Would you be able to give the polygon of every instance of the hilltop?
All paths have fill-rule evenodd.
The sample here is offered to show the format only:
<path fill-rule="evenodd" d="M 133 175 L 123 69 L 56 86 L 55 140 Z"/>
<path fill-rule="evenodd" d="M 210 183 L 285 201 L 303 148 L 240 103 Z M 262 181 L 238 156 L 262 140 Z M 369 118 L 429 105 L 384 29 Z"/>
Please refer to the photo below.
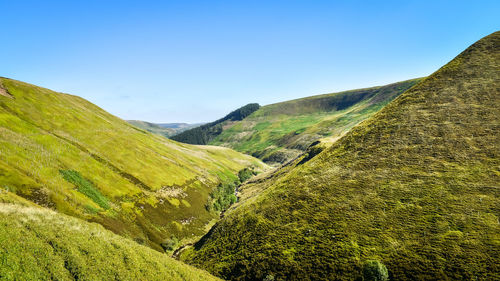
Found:
<path fill-rule="evenodd" d="M 191 128 L 200 126 L 206 123 L 195 123 L 191 124 L 187 123 L 158 123 L 155 125 L 157 125 L 164 128 L 170 128 L 178 131 L 183 131 Z"/>
<path fill-rule="evenodd" d="M 170 250 L 183 240 L 190 241 L 203 234 L 219 216 L 218 212 L 208 211 L 206 206 L 211 199 L 210 194 L 222 183 L 238 181 L 238 172 L 246 168 L 266 169 L 259 160 L 229 149 L 209 146 L 195 146 L 178 143 L 137 128 L 79 97 L 50 90 L 7 78 L 0 78 L 0 185 L 0 189 L 14 193 L 41 206 L 47 207 L 62 213 L 93 222 L 97 222 L 112 231 L 158 250 Z"/>
<path fill-rule="evenodd" d="M 206 269 L 216 275 L 233 280 L 360 280 L 374 273 L 395 280 L 500 280 L 500 228 L 499 224 L 500 188 L 500 75 L 500 32 L 496 32 L 478 41 L 440 69 L 397 98 L 369 119 L 356 126 L 331 146 L 313 155 L 305 155 L 273 174 L 261 177 L 241 189 L 242 199 L 240 203 L 226 212 L 225 217 L 197 244 L 183 253 L 182 259 Z"/>

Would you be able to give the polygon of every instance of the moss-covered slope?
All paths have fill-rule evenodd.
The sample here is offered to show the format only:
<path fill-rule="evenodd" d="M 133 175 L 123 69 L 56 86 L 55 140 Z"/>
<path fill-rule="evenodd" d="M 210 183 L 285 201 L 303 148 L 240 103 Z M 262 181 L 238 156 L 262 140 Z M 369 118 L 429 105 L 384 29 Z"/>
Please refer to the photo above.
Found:
<path fill-rule="evenodd" d="M 94 223 L 90 223 L 43 208 L 35 206 L 29 206 L 29 201 L 22 204 L 0 203 L 0 280 L 132 280 L 219 280 L 208 273 L 184 264 L 158 252 L 117 235 Z M 11 201 L 19 202 L 15 195 L 4 192 L 0 193 L 0 202 Z"/>
<path fill-rule="evenodd" d="M 208 223 L 219 216 L 214 212 L 208 212 L 205 207 L 210 193 L 222 181 L 235 181 L 239 171 L 249 166 L 263 167 L 260 161 L 229 149 L 208 146 L 198 147 L 175 142 L 139 129 L 112 115 L 83 99 L 75 96 L 55 92 L 15 80 L 0 78 L 0 142 L 0 190 L 8 190 L 36 203 L 73 216 L 100 223 L 108 229 L 160 250 L 160 244 L 175 235 L 176 239 L 191 239 L 204 233 Z"/>
<path fill-rule="evenodd" d="M 284 163 L 298 156 L 317 140 L 324 140 L 328 142 L 334 141 L 354 126 L 372 115 L 388 103 L 422 79 L 414 79 L 383 86 L 315 96 L 263 106 L 252 114 L 241 121 L 226 124 L 222 127 L 222 131 L 210 144 L 230 147 L 237 150 L 260 158 L 269 163 Z"/>
<path fill-rule="evenodd" d="M 296 161 L 273 176 L 261 179 L 241 191 L 254 191 L 238 207 L 227 212 L 224 219 L 216 225 L 208 235 L 183 255 L 183 259 L 203 267 L 215 274 L 233 280 L 261 280 L 269 275 L 276 280 L 360 280 L 365 265 L 376 266 L 383 274 L 383 267 L 370 260 L 377 260 L 386 266 L 391 280 L 500 280 L 500 101 L 500 31 L 478 41 L 446 65 L 392 102 L 371 118 L 357 126 L 330 147 L 307 161 Z"/>

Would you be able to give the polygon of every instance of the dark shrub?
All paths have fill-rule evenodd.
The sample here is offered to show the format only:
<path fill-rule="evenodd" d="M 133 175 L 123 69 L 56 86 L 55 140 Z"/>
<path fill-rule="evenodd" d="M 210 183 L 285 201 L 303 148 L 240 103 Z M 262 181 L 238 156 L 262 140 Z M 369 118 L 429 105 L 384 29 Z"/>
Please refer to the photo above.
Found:
<path fill-rule="evenodd" d="M 179 241 L 178 240 L 175 236 L 172 235 L 171 238 L 167 239 L 166 239 L 160 244 L 164 251 L 173 251 L 178 244 Z"/>
<path fill-rule="evenodd" d="M 388 279 L 388 270 L 385 265 L 380 262 L 377 260 L 367 260 L 363 268 L 363 280 L 366 281 L 387 281 Z"/>
<path fill-rule="evenodd" d="M 240 180 L 241 183 L 245 182 L 247 180 L 252 177 L 255 173 L 254 171 L 248 168 L 243 168 L 245 169 L 240 170 L 238 174 L 238 176 Z"/>

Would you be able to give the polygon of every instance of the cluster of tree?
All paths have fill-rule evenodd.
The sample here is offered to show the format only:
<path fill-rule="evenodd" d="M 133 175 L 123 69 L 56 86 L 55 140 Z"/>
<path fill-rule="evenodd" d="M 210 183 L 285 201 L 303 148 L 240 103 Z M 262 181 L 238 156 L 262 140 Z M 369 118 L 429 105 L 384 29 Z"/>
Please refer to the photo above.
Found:
<path fill-rule="evenodd" d="M 242 120 L 260 108 L 260 105 L 256 103 L 252 103 L 244 106 L 230 113 L 224 117 L 220 119 L 215 121 L 183 132 L 170 138 L 180 142 L 192 144 L 198 144 L 203 145 L 208 143 L 217 136 L 222 133 L 223 129 L 223 123 L 227 121 L 240 121 Z"/>
<path fill-rule="evenodd" d="M 217 188 L 210 193 L 210 197 L 206 205 L 206 210 L 210 211 L 214 210 L 219 212 L 223 212 L 238 200 L 236 196 L 237 187 L 242 183 L 254 176 L 258 174 L 253 167 L 249 168 L 244 168 L 238 172 L 238 179 L 233 182 L 226 182 L 219 184 Z"/>
<path fill-rule="evenodd" d="M 229 206 L 233 204 L 237 201 L 237 196 L 236 198 L 235 193 L 236 183 L 221 183 L 210 195 L 210 199 L 206 206 L 207 210 L 209 211 L 213 210 L 221 212 L 226 210 Z"/>
<path fill-rule="evenodd" d="M 176 248 L 179 243 L 179 242 L 178 238 L 173 235 L 169 238 L 164 240 L 160 245 L 163 249 L 164 251 L 168 252 L 172 251 Z"/>
<path fill-rule="evenodd" d="M 251 168 L 245 168 L 239 171 L 238 176 L 241 183 L 242 183 L 249 179 L 258 173 L 253 169 L 253 167 Z"/>

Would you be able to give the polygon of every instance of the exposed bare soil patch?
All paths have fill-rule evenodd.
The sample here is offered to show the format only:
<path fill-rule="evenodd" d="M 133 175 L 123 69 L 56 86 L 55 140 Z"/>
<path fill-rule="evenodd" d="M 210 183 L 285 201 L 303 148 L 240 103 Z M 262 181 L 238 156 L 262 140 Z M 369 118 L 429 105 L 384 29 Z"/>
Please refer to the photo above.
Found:
<path fill-rule="evenodd" d="M 0 95 L 5 96 L 10 98 L 14 98 L 13 97 L 7 90 L 8 89 L 5 89 L 1 83 L 0 81 Z"/>

